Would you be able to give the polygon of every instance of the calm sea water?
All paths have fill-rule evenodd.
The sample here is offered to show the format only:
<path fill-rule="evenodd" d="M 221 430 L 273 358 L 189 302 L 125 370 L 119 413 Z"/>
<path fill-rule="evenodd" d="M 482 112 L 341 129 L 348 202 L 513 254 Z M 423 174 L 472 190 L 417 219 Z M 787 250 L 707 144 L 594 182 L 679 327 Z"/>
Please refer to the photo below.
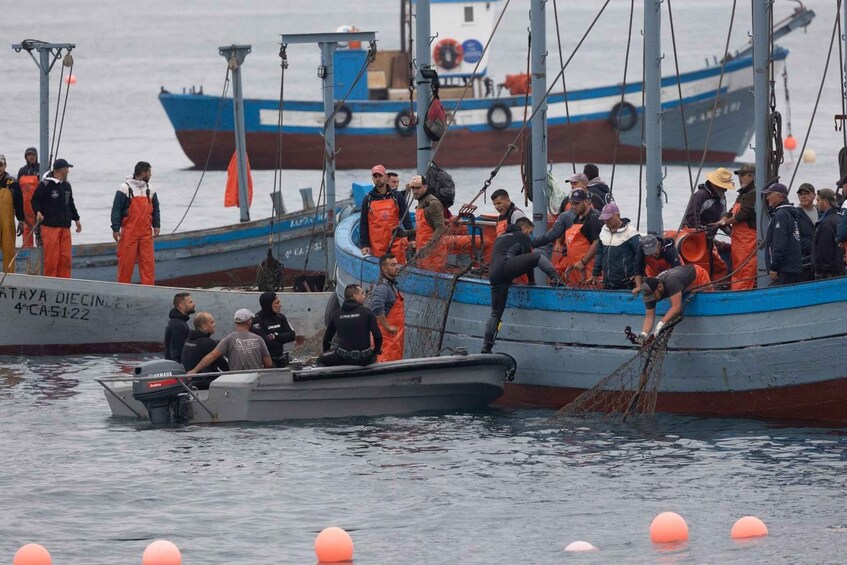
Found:
<path fill-rule="evenodd" d="M 847 443 L 843 430 L 792 427 L 762 422 L 661 417 L 635 427 L 576 421 L 554 429 L 544 424 L 551 412 L 501 410 L 422 417 L 353 419 L 260 426 L 189 427 L 165 430 L 111 420 L 96 377 L 128 369 L 139 357 L 89 356 L 54 358 L 0 358 L 0 561 L 10 562 L 16 548 L 31 540 L 48 546 L 56 563 L 107 564 L 138 562 L 145 546 L 155 538 L 169 538 L 181 547 L 187 564 L 248 564 L 313 563 L 313 537 L 325 526 L 338 525 L 352 531 L 359 565 L 423 563 L 677 563 L 837 563 L 847 559 L 847 514 L 844 502 Z M 110 237 L 108 213 L 115 187 L 138 159 L 152 161 L 166 230 L 174 229 L 200 178 L 183 154 L 156 97 L 159 88 L 204 85 L 206 92 L 218 93 L 226 70 L 217 45 L 253 43 L 244 74 L 246 96 L 275 97 L 278 90 L 277 33 L 333 30 L 342 23 L 379 29 L 382 47 L 397 48 L 398 3 L 392 0 L 362 2 L 267 0 L 224 9 L 200 0 L 127 2 L 33 0 L 4 6 L 4 18 L 16 35 L 4 35 L 7 44 L 26 38 L 75 42 L 77 84 L 71 93 L 60 154 L 76 165 L 71 174 L 85 230 L 76 242 L 107 241 Z M 37 74 L 30 58 L 5 48 L 0 54 L 4 74 L 0 148 L 16 171 L 26 146 L 37 145 Z M 793 52 L 788 61 L 794 135 L 804 135 L 821 75 L 835 8 L 829 1 L 807 1 L 819 14 L 812 30 L 779 41 Z M 614 2 L 569 72 L 569 85 L 593 86 L 621 82 L 629 2 Z M 731 1 L 701 0 L 674 5 L 682 71 L 694 69 L 723 49 Z M 797 179 L 828 187 L 838 176 L 834 158 L 841 139 L 830 124 L 841 106 L 835 57 L 809 144 L 820 155 L 817 163 L 803 166 Z M 489 65 L 495 77 L 524 66 L 528 0 L 513 0 Z M 183 230 L 236 222 L 237 212 L 221 208 L 224 174 L 208 173 Z M 671 551 L 653 548 L 647 534 L 651 518 L 665 509 L 679 512 L 689 521 L 691 542 Z M 317 47 L 290 48 L 291 67 L 286 89 L 292 97 L 317 98 Z M 560 4 L 566 54 L 602 3 L 593 1 Z M 664 221 L 676 225 L 688 194 L 688 173 L 685 167 L 669 167 L 665 184 L 670 197 Z M 770 527 L 771 537 L 743 544 L 732 542 L 728 534 L 734 519 L 749 514 L 760 516 Z M 618 167 L 614 191 L 626 215 L 636 216 L 638 167 Z M 321 184 L 314 171 L 285 171 L 283 192 L 290 209 L 299 208 L 296 188 Z M 256 172 L 255 218 L 269 214 L 273 172 Z M 476 192 L 489 170 L 455 170 L 461 200 Z M 603 550 L 595 555 L 563 555 L 560 549 L 577 539 L 589 540 Z M 732 45 L 743 45 L 749 27 L 749 7 L 740 2 Z M 498 175 L 494 187 L 517 187 L 518 169 L 509 166 Z M 367 176 L 365 170 L 338 173 L 339 188 Z M 639 76 L 640 47 L 635 47 L 630 77 Z M 666 20 L 666 73 L 673 62 Z M 554 174 L 565 177 L 571 166 L 558 163 Z M 778 15 L 788 14 L 793 4 L 778 2 Z M 550 53 L 556 53 L 551 16 Z"/>

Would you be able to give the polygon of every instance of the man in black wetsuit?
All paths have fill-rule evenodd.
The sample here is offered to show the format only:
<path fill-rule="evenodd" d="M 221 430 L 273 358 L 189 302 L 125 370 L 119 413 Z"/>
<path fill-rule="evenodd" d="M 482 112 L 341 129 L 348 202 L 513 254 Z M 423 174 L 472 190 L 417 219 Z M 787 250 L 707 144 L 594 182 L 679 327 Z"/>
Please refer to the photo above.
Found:
<path fill-rule="evenodd" d="M 551 262 L 544 255 L 533 253 L 530 236 L 533 230 L 533 225 L 529 218 L 520 218 L 495 240 L 492 252 L 492 257 L 489 267 L 489 278 L 491 289 L 491 301 L 492 305 L 491 316 L 486 324 L 483 353 L 491 353 L 505 308 L 510 287 L 514 279 L 525 274 L 530 279 L 530 284 L 534 284 L 534 270 L 537 266 L 553 281 L 560 282 L 558 274 Z"/>
<path fill-rule="evenodd" d="M 219 341 L 211 337 L 216 332 L 216 321 L 210 313 L 204 312 L 197 312 L 193 318 L 194 329 L 190 331 L 183 347 L 181 361 L 186 371 L 193 370 L 205 356 L 215 349 Z M 223 357 L 219 357 L 215 362 L 206 368 L 206 372 L 221 372 L 229 370 L 228 361 Z M 199 390 L 206 390 L 214 377 L 194 377 L 190 383 Z"/>
<path fill-rule="evenodd" d="M 371 309 L 364 306 L 365 294 L 360 285 L 350 284 L 345 287 L 345 300 L 340 309 L 333 314 L 326 329 L 323 340 L 323 354 L 318 360 L 318 364 L 326 366 L 347 365 L 356 365 L 365 366 L 375 362 L 377 355 L 381 354 L 383 338 L 375 315 Z M 338 333 L 338 345 L 334 350 L 330 351 L 332 339 Z M 373 336 L 373 346 L 371 346 L 371 336 Z"/>
<path fill-rule="evenodd" d="M 296 333 L 281 310 L 281 299 L 274 291 L 268 291 L 260 295 L 259 302 L 262 310 L 254 316 L 251 332 L 262 337 L 266 343 L 275 367 L 279 368 L 287 366 L 287 360 L 284 349 L 284 345 L 296 341 Z"/>
<path fill-rule="evenodd" d="M 174 306 L 169 313 L 169 321 L 165 331 L 164 345 L 165 347 L 165 359 L 181 362 L 183 346 L 189 334 L 189 329 L 188 324 L 189 316 L 195 312 L 195 304 L 189 293 L 178 293 L 174 296 L 173 303 Z"/>

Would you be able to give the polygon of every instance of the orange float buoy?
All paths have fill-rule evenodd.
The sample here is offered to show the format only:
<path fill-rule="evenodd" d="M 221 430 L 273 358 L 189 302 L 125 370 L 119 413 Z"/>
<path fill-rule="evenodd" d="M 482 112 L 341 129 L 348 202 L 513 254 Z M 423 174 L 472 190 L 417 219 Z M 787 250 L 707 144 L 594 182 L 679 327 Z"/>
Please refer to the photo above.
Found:
<path fill-rule="evenodd" d="M 689 539 L 688 527 L 685 521 L 680 515 L 673 512 L 663 512 L 654 518 L 650 527 L 650 534 L 652 543 L 667 543 L 685 541 Z"/>
<path fill-rule="evenodd" d="M 71 74 L 64 78 L 64 83 L 68 85 L 71 85 L 76 84 L 77 80 L 76 76 L 72 74 Z"/>
<path fill-rule="evenodd" d="M 353 542 L 349 534 L 343 529 L 336 527 L 330 527 L 325 529 L 316 537 L 315 544 L 315 552 L 317 557 L 320 562 L 333 563 L 353 560 Z"/>
<path fill-rule="evenodd" d="M 48 551 L 42 545 L 31 543 L 23 546 L 16 552 L 13 562 L 14 565 L 52 565 L 52 559 Z"/>
<path fill-rule="evenodd" d="M 705 232 L 696 232 L 688 230 L 681 230 L 678 235 L 677 240 L 677 249 L 680 256 L 686 264 L 693 264 L 703 260 L 707 253 L 707 244 Z"/>
<path fill-rule="evenodd" d="M 177 546 L 171 542 L 166 540 L 156 540 L 147 546 L 143 554 L 142 565 L 182 565 L 181 553 Z"/>
<path fill-rule="evenodd" d="M 792 135 L 788 135 L 785 139 L 783 144 L 785 148 L 789 150 L 789 151 L 793 151 L 797 146 L 797 139 Z"/>
<path fill-rule="evenodd" d="M 736 521 L 731 530 L 731 539 L 742 539 L 767 536 L 768 530 L 765 524 L 759 519 L 753 516 L 745 516 Z"/>
<path fill-rule="evenodd" d="M 576 541 L 571 543 L 565 547 L 564 551 L 569 552 L 574 552 L 595 551 L 598 549 L 590 543 L 585 541 Z"/>

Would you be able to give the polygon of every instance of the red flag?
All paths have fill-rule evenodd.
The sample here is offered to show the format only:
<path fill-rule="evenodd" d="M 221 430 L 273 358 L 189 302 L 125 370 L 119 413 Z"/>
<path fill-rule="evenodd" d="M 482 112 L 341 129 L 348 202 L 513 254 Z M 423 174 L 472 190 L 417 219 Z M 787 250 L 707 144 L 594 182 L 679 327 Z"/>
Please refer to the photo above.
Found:
<path fill-rule="evenodd" d="M 228 175 L 226 185 L 224 207 L 230 207 L 239 206 L 238 183 L 237 161 L 235 152 L 234 152 L 227 169 Z M 252 205 L 253 191 L 253 184 L 249 161 L 249 156 L 246 160 L 248 193 L 248 207 Z"/>

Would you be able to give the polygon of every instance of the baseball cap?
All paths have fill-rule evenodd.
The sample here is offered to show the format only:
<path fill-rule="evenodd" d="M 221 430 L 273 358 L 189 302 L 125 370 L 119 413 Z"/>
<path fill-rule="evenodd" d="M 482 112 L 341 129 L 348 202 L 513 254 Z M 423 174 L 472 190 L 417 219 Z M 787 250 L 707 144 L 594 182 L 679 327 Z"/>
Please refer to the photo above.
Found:
<path fill-rule="evenodd" d="M 835 208 L 836 206 L 837 198 L 836 194 L 834 190 L 828 188 L 824 188 L 817 191 L 817 196 L 822 199 L 829 201 Z"/>
<path fill-rule="evenodd" d="M 812 184 L 808 183 L 803 183 L 798 187 L 797 192 L 798 194 L 802 192 L 816 193 L 815 192 L 815 188 Z"/>
<path fill-rule="evenodd" d="M 582 173 L 577 173 L 570 176 L 565 182 L 569 183 L 580 182 L 588 183 L 589 181 L 588 177 Z"/>
<path fill-rule="evenodd" d="M 237 323 L 245 323 L 251 321 L 254 317 L 253 312 L 248 309 L 240 309 L 235 313 L 234 320 Z"/>
<path fill-rule="evenodd" d="M 615 215 L 620 213 L 618 206 L 614 201 L 610 203 L 605 205 L 602 210 L 599 218 L 602 222 L 611 218 Z"/>
<path fill-rule="evenodd" d="M 784 195 L 788 195 L 789 193 L 788 187 L 781 183 L 774 183 L 766 187 L 762 192 L 762 194 L 767 194 L 775 192 L 780 193 Z"/>
<path fill-rule="evenodd" d="M 641 241 L 641 246 L 646 256 L 647 255 L 653 255 L 659 248 L 659 242 L 657 237 L 652 234 L 647 234 Z"/>
<path fill-rule="evenodd" d="M 384 176 L 386 175 L 386 170 L 384 166 L 382 165 L 376 165 L 372 167 L 371 171 L 372 175 L 375 174 L 380 174 Z"/>
<path fill-rule="evenodd" d="M 59 159 L 55 160 L 53 164 L 52 170 L 58 170 L 64 168 L 71 168 L 74 166 L 71 164 L 69 164 L 67 160 L 63 159 Z"/>
<path fill-rule="evenodd" d="M 736 175 L 755 174 L 756 170 L 754 164 L 748 163 L 744 163 L 739 169 L 734 171 L 735 176 Z"/>
<path fill-rule="evenodd" d="M 575 203 L 584 201 L 589 198 L 588 194 L 585 190 L 577 188 L 572 191 L 569 196 L 569 201 Z"/>
<path fill-rule="evenodd" d="M 410 181 L 410 186 L 418 186 L 422 187 L 426 184 L 425 180 L 422 176 L 418 175 L 412 177 Z"/>

